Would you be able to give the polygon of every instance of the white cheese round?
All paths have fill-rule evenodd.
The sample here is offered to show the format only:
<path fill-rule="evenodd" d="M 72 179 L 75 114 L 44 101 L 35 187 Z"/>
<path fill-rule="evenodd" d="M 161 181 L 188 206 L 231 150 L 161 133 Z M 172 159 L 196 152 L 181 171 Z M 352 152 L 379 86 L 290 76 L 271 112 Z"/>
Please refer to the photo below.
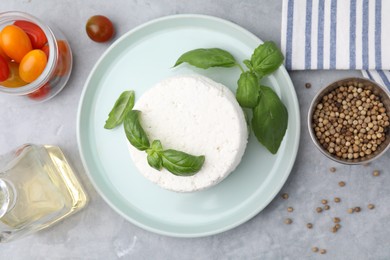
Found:
<path fill-rule="evenodd" d="M 140 120 L 143 127 L 149 138 L 150 142 L 157 139 L 161 141 L 163 149 L 172 149 L 182 151 L 196 156 L 205 155 L 205 162 L 201 170 L 194 175 L 186 177 L 174 175 L 165 169 L 158 171 L 148 165 L 146 152 L 138 150 L 129 144 L 130 154 L 139 172 L 151 181 L 166 189 L 178 192 L 191 192 L 201 190 L 212 186 L 218 183 L 230 174 L 240 162 L 246 147 L 248 135 L 247 125 L 243 112 L 234 95 L 228 88 L 205 77 L 196 75 L 192 76 L 177 76 L 163 80 L 146 92 L 136 103 L 134 109 L 141 111 Z"/>

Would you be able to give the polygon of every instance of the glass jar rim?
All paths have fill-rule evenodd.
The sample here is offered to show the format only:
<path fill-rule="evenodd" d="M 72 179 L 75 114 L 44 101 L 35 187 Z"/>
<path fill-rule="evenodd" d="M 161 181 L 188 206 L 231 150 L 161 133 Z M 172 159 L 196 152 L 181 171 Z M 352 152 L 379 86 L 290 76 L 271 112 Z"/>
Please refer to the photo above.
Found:
<path fill-rule="evenodd" d="M 0 24 L 12 22 L 18 20 L 23 20 L 31 22 L 35 24 L 41 28 L 47 37 L 50 55 L 49 55 L 46 67 L 38 78 L 32 82 L 20 87 L 5 87 L 0 85 L 0 92 L 17 95 L 25 95 L 33 92 L 41 87 L 49 81 L 51 77 L 55 70 L 55 66 L 58 58 L 58 48 L 57 44 L 56 39 L 53 32 L 50 27 L 45 24 L 39 19 L 29 14 L 23 12 L 15 11 L 11 11 L 7 12 L 0 12 Z"/>

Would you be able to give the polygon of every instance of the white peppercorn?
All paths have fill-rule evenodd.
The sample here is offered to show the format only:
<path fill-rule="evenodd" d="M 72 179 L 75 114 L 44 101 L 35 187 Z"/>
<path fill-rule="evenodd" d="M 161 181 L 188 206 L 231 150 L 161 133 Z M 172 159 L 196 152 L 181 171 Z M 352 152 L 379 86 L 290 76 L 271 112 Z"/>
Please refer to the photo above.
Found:
<path fill-rule="evenodd" d="M 348 82 L 340 85 L 330 92 L 323 96 L 319 103 L 316 106 L 312 118 L 312 126 L 319 143 L 331 154 L 340 158 L 351 160 L 365 157 L 375 152 L 380 144 L 384 142 L 390 125 L 388 113 L 379 96 L 375 95 L 364 83 Z"/>

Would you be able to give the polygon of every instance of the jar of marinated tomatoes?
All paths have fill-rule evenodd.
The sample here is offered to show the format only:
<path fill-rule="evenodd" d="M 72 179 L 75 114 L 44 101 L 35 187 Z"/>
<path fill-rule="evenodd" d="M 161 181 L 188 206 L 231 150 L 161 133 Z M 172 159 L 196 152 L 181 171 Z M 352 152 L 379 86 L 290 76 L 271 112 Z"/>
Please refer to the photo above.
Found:
<path fill-rule="evenodd" d="M 15 95 L 25 96 L 34 101 L 44 101 L 50 99 L 61 91 L 67 82 L 71 73 L 72 67 L 72 53 L 68 42 L 62 33 L 57 29 L 44 23 L 39 19 L 26 13 L 13 11 L 0 13 L 0 92 Z"/>

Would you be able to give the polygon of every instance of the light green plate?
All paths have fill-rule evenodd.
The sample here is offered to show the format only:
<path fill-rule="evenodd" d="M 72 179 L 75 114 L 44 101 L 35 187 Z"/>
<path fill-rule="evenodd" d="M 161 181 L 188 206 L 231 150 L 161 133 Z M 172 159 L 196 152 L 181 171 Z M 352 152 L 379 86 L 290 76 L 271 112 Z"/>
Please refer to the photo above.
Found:
<path fill-rule="evenodd" d="M 173 75 L 200 73 L 226 85 L 234 92 L 240 72 L 238 68 L 218 68 L 202 70 L 185 65 L 175 68 L 171 67 L 182 53 L 197 48 L 208 48 L 217 47 L 230 51 L 239 62 L 250 57 L 253 51 L 262 41 L 244 29 L 230 22 L 212 17 L 197 15 L 175 15 L 151 21 L 129 32 L 116 41 L 99 60 L 91 72 L 84 88 L 79 108 L 77 132 L 79 147 L 83 163 L 93 184 L 108 204 L 129 221 L 147 230 L 161 234 L 180 237 L 196 237 L 214 234 L 231 229 L 248 220 L 261 211 L 277 194 L 287 179 L 296 157 L 300 134 L 300 124 L 299 109 L 296 94 L 289 76 L 283 66 L 262 83 L 271 86 L 279 95 L 289 111 L 288 130 L 277 155 L 272 155 L 262 147 L 252 135 L 241 163 L 233 173 L 219 184 L 207 190 L 195 193 L 181 194 L 165 190 L 150 182 L 138 173 L 129 155 L 126 138 L 122 127 L 112 130 L 105 130 L 103 126 L 110 110 L 122 91 L 132 89 L 138 98 L 148 89 L 160 80 Z"/>

